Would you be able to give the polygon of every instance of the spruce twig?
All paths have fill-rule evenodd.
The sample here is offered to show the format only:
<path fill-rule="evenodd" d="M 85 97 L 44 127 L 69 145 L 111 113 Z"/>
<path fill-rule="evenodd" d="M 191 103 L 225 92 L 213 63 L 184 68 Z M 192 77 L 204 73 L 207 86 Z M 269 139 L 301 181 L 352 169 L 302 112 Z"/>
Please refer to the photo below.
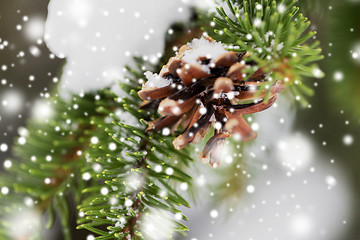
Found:
<path fill-rule="evenodd" d="M 54 114 L 48 119 L 31 119 L 28 125 L 28 131 L 25 144 L 17 143 L 14 147 L 15 159 L 11 160 L 12 166 L 7 169 L 9 173 L 1 177 L 0 182 L 1 186 L 7 186 L 10 190 L 10 195 L 1 195 L 1 203 L 7 211 L 2 211 L 4 224 L 8 226 L 7 215 L 22 215 L 20 209 L 32 209 L 32 207 L 23 204 L 23 199 L 29 199 L 28 202 L 34 205 L 34 211 L 41 215 L 46 212 L 50 212 L 47 227 L 51 228 L 57 215 L 61 221 L 63 233 L 65 239 L 71 239 L 71 226 L 69 226 L 70 208 L 69 197 L 74 198 L 76 204 L 81 200 L 81 189 L 85 186 L 89 184 L 83 179 L 79 169 L 86 168 L 86 160 L 82 152 L 87 148 L 89 140 L 89 133 L 93 132 L 92 126 L 89 121 L 89 117 L 97 114 L 100 118 L 104 118 L 105 114 L 96 112 L 94 108 L 97 96 L 102 96 L 104 100 L 102 107 L 111 109 L 111 104 L 106 97 L 106 90 L 98 95 L 91 93 L 73 97 L 70 102 L 63 101 L 58 97 L 53 97 L 45 107 Z M 17 199 L 14 204 L 11 199 Z M 12 229 L 11 225 L 5 228 Z"/>
<path fill-rule="evenodd" d="M 93 118 L 93 124 L 105 131 L 98 131 L 93 134 L 98 140 L 87 153 L 90 161 L 101 165 L 101 172 L 96 173 L 97 178 L 102 179 L 103 184 L 95 188 L 89 188 L 82 190 L 86 197 L 82 204 L 78 206 L 80 212 L 85 213 L 86 219 L 79 219 L 79 229 L 84 228 L 97 234 L 97 239 L 152 239 L 148 230 L 149 224 L 147 218 L 159 218 L 170 226 L 162 234 L 171 234 L 174 230 L 179 232 L 188 230 L 186 226 L 182 224 L 181 220 L 186 219 L 176 207 L 183 205 L 189 207 L 189 203 L 179 194 L 176 188 L 176 182 L 189 185 L 193 179 L 183 171 L 180 166 L 182 162 L 188 163 L 192 159 L 187 155 L 176 151 L 171 144 L 172 137 L 154 133 L 146 135 L 145 130 L 146 123 L 155 117 L 154 113 L 137 109 L 141 102 L 136 92 L 130 91 L 129 96 L 122 98 L 118 106 L 117 114 L 109 113 L 107 123 Z M 134 78 L 129 80 L 124 86 L 133 89 L 137 88 L 137 71 L 130 71 Z M 172 159 L 179 156 L 178 161 Z"/>
<path fill-rule="evenodd" d="M 227 44 L 229 49 L 236 51 L 246 51 L 251 56 L 247 59 L 256 63 L 253 68 L 248 69 L 247 78 L 259 68 L 262 68 L 264 72 L 270 73 L 267 76 L 269 83 L 268 87 L 264 85 L 262 90 L 268 89 L 277 80 L 282 80 L 298 100 L 304 105 L 308 105 L 306 98 L 301 94 L 312 95 L 312 90 L 303 83 L 303 77 L 310 77 L 320 78 L 325 75 L 313 62 L 323 59 L 318 40 L 308 44 L 310 39 L 315 38 L 316 32 L 307 30 L 310 26 L 310 21 L 299 12 L 299 7 L 295 6 L 297 0 L 227 0 L 217 8 L 217 12 L 211 14 L 213 19 L 209 33 L 213 38 Z"/>
<path fill-rule="evenodd" d="M 51 217 L 48 226 L 51 227 L 57 212 L 61 218 L 65 238 L 70 239 L 68 196 L 73 196 L 80 212 L 79 226 L 96 234 L 96 239 L 151 239 L 149 228 L 158 219 L 169 224 L 169 230 L 154 234 L 166 234 L 166 238 L 174 231 L 182 232 L 189 229 L 181 222 L 186 219 L 177 207 L 182 205 L 189 208 L 189 204 L 182 195 L 177 186 L 181 184 L 186 186 L 191 184 L 192 178 L 183 170 L 183 166 L 189 166 L 191 161 L 190 155 L 187 150 L 177 151 L 172 147 L 172 137 L 145 133 L 147 122 L 156 118 L 155 113 L 139 110 L 140 100 L 135 91 L 139 90 L 138 79 L 142 77 L 142 72 L 128 69 L 134 76 L 121 86 L 129 96 L 118 100 L 116 94 L 106 90 L 93 94 L 75 96 L 69 104 L 58 98 L 53 98 L 55 117 L 48 123 L 30 123 L 27 144 L 16 146 L 17 159 L 9 169 L 11 174 L 4 176 L 0 179 L 0 185 L 9 187 L 10 194 L 1 197 L 0 209 L 5 213 L 14 212 L 23 202 L 13 200 L 30 196 L 39 212 L 49 211 Z M 259 91 L 267 89 L 276 80 L 282 80 L 299 100 L 304 100 L 303 94 L 311 95 L 313 91 L 302 82 L 303 77 L 322 77 L 322 72 L 312 63 L 322 58 L 318 42 L 308 43 L 315 36 L 315 32 L 307 31 L 310 23 L 306 17 L 298 13 L 299 8 L 294 6 L 296 0 L 243 0 L 227 0 L 212 16 L 212 37 L 228 45 L 229 49 L 235 51 L 246 51 L 250 56 L 247 61 L 255 63 L 245 71 L 246 77 L 250 76 L 260 67 L 266 73 L 269 84 Z M 7 231 L 0 230 L 0 237 L 9 238 Z M 7 222 L 2 220 L 1 225 L 7 227 Z M 143 63 L 137 62 L 141 69 Z"/>

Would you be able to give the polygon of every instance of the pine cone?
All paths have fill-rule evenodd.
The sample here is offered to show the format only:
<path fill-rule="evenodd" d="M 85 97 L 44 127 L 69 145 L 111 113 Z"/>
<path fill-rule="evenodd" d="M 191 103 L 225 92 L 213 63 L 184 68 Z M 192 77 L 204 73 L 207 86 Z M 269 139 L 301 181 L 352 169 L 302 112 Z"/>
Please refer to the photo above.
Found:
<path fill-rule="evenodd" d="M 208 37 L 194 40 L 189 44 L 182 46 L 175 57 L 172 57 L 162 69 L 159 75 L 148 72 L 144 73 L 148 80 L 138 94 L 144 101 L 141 108 L 158 108 L 158 112 L 164 116 L 149 123 L 148 131 L 157 131 L 161 130 L 165 133 L 174 132 L 180 125 L 185 131 L 173 141 L 174 147 L 179 150 L 191 143 L 198 143 L 207 133 L 213 124 L 215 131 L 214 136 L 208 141 L 199 158 L 215 167 L 220 164 L 221 152 L 226 138 L 234 134 L 239 135 L 244 142 L 255 138 L 257 134 L 253 132 L 247 122 L 243 119 L 243 114 L 255 113 L 269 108 L 277 99 L 277 93 L 284 89 L 283 85 L 279 80 L 271 87 L 268 102 L 263 101 L 267 91 L 258 93 L 261 84 L 268 84 L 263 71 L 259 69 L 245 82 L 243 70 L 253 63 L 246 63 L 242 60 L 247 57 L 246 53 L 239 53 L 225 50 L 221 44 Z"/>

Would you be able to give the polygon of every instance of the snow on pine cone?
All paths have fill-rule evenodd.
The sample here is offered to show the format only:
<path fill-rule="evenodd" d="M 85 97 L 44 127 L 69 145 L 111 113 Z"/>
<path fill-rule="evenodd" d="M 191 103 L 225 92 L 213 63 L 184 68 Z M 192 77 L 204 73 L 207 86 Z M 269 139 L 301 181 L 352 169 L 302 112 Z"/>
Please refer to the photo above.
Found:
<path fill-rule="evenodd" d="M 257 134 L 253 132 L 242 115 L 255 113 L 269 108 L 277 99 L 277 93 L 285 89 L 280 81 L 276 81 L 271 87 L 269 101 L 264 101 L 266 91 L 259 92 L 260 85 L 268 83 L 262 70 L 258 69 L 248 80 L 244 81 L 243 69 L 249 67 L 249 63 L 245 63 L 246 54 L 225 50 L 222 44 L 208 37 L 207 38 L 195 39 L 190 43 L 181 47 L 176 56 L 171 58 L 158 75 L 147 71 L 145 75 L 148 80 L 137 94 L 144 100 L 141 108 L 158 108 L 158 112 L 164 116 L 149 123 L 148 131 L 162 131 L 166 133 L 174 132 L 180 125 L 183 132 L 173 142 L 174 147 L 179 150 L 191 143 L 197 143 L 206 135 L 210 128 L 214 126 L 214 136 L 210 138 L 200 155 L 200 159 L 215 167 L 220 164 L 221 154 L 225 139 L 233 134 L 238 135 L 244 142 L 255 138 Z"/>

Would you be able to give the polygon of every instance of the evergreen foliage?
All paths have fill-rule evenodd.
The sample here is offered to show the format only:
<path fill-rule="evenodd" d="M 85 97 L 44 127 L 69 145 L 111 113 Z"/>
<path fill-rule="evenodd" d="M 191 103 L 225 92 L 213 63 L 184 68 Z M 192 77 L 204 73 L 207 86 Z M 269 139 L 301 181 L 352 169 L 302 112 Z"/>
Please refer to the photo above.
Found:
<path fill-rule="evenodd" d="M 6 219 L 8 214 L 21 216 L 22 212 L 25 212 L 26 208 L 31 209 L 31 206 L 24 205 L 23 201 L 27 198 L 30 205 L 34 205 L 35 211 L 39 213 L 49 212 L 47 227 L 51 227 L 57 214 L 63 226 L 63 232 L 65 239 L 70 239 L 71 226 L 69 226 L 70 202 L 70 197 L 74 199 L 77 204 L 81 198 L 81 190 L 89 184 L 82 178 L 81 169 L 87 168 L 87 163 L 82 152 L 86 150 L 89 143 L 89 139 L 92 129 L 90 122 L 91 117 L 96 116 L 103 119 L 105 114 L 96 110 L 96 104 L 101 104 L 102 108 L 106 108 L 111 109 L 114 101 L 103 94 L 107 92 L 104 91 L 98 95 L 91 93 L 73 97 L 70 102 L 65 101 L 57 97 L 52 98 L 46 108 L 51 109 L 52 115 L 49 120 L 45 119 L 31 119 L 28 125 L 28 131 L 25 144 L 15 143 L 14 150 L 15 159 L 12 160 L 12 166 L 7 169 L 9 173 L 1 176 L 0 185 L 8 187 L 11 192 L 7 195 L 1 195 L 1 206 L 5 210 L 0 212 L 4 214 L 3 218 L 3 224 L 7 225 Z M 102 101 L 98 103 L 96 99 L 102 97 Z M 11 239 L 9 236 L 3 239 Z M 14 225 L 14 229 L 18 228 Z M 5 234 L 5 230 L 1 231 Z"/>
<path fill-rule="evenodd" d="M 96 132 L 94 136 L 99 140 L 99 144 L 92 144 L 92 148 L 88 152 L 90 161 L 101 165 L 101 172 L 95 175 L 105 183 L 84 189 L 83 193 L 88 196 L 79 206 L 79 210 L 87 215 L 85 219 L 79 219 L 79 228 L 84 228 L 99 235 L 96 239 L 155 239 L 154 236 L 170 237 L 172 231 L 187 231 L 187 227 L 180 222 L 186 218 L 177 207 L 182 205 L 190 208 L 189 203 L 182 197 L 177 187 L 177 182 L 187 186 L 191 184 L 192 178 L 182 170 L 183 166 L 188 166 L 191 160 L 189 151 L 178 152 L 173 148 L 171 136 L 164 136 L 158 133 L 148 134 L 144 133 L 147 125 L 147 121 L 154 118 L 153 113 L 137 109 L 141 102 L 137 94 L 137 79 L 142 77 L 133 71 L 135 78 L 122 86 L 123 90 L 130 92 L 130 95 L 122 99 L 117 99 L 120 107 L 116 111 L 120 113 L 120 117 L 110 111 L 106 111 L 109 117 L 105 122 L 100 119 L 93 119 L 93 124 L 105 130 Z M 154 224 L 163 224 L 163 232 L 153 232 Z M 122 114 L 126 115 L 125 119 L 121 119 Z M 125 124 L 129 119 L 131 123 Z"/>
<path fill-rule="evenodd" d="M 177 152 L 172 145 L 173 136 L 165 136 L 160 133 L 145 133 L 148 122 L 157 118 L 157 113 L 138 109 L 141 101 L 137 94 L 139 83 L 146 68 L 143 62 L 137 60 L 138 70 L 126 68 L 131 75 L 121 86 L 125 97 L 121 98 L 111 91 L 107 89 L 72 97 L 70 102 L 55 97 L 50 99 L 53 116 L 48 122 L 33 119 L 29 122 L 26 144 L 15 144 L 15 158 L 8 170 L 8 174 L 0 176 L 0 186 L 9 188 L 9 193 L 0 195 L 0 239 L 12 239 L 11 233 L 7 229 L 13 229 L 8 220 L 8 215 L 19 215 L 27 209 L 34 209 L 41 214 L 48 212 L 47 227 L 51 228 L 56 217 L 61 220 L 64 239 L 71 240 L 71 227 L 69 223 L 70 216 L 74 214 L 71 205 L 75 205 L 79 212 L 77 220 L 79 229 L 86 229 L 96 234 L 96 239 L 156 239 L 171 238 L 174 232 L 181 232 L 189 230 L 182 222 L 186 219 L 178 206 L 191 207 L 182 194 L 187 188 L 191 188 L 192 179 L 185 169 L 191 166 L 191 149 L 187 148 Z M 300 101 L 306 102 L 301 93 L 312 94 L 312 90 L 301 82 L 303 77 L 322 77 L 322 72 L 312 62 L 322 59 L 319 43 L 315 41 L 309 45 L 305 43 L 316 35 L 314 31 L 306 32 L 311 23 L 303 15 L 298 13 L 299 8 L 294 6 L 295 0 L 262 1 L 248 0 L 226 0 L 226 5 L 222 4 L 212 16 L 213 20 L 212 26 L 214 31 L 210 35 L 228 45 L 231 50 L 249 52 L 249 61 L 256 63 L 246 71 L 248 77 L 259 68 L 263 69 L 267 76 L 270 85 L 280 78 Z M 225 170 L 228 177 L 219 182 L 221 187 L 226 182 L 239 182 L 235 163 Z M 221 199 L 228 198 L 231 191 L 225 190 L 219 193 Z M 209 18 L 196 19 L 203 25 L 211 22 Z M 157 233 L 156 224 L 165 227 Z M 39 239 L 40 231 L 31 238 Z"/>
<path fill-rule="evenodd" d="M 91 93 L 73 97 L 69 103 L 57 97 L 50 100 L 52 110 L 54 114 L 49 121 L 32 119 L 28 126 L 29 131 L 26 144 L 17 143 L 14 148 L 16 159 L 12 160 L 12 166 L 8 169 L 9 173 L 0 179 L 0 185 L 10 188 L 10 194 L 2 195 L 0 207 L 2 215 L 0 236 L 5 239 L 12 239 L 10 231 L 17 228 L 17 222 L 9 223 L 9 216 L 19 216 L 28 209 L 33 211 L 33 207 L 22 203 L 29 198 L 39 214 L 48 213 L 47 227 L 51 228 L 57 216 L 61 220 L 64 239 L 71 239 L 71 230 L 74 226 L 69 225 L 70 214 L 74 214 L 70 206 L 73 201 L 80 211 L 79 226 L 100 235 L 97 239 L 123 239 L 127 236 L 132 239 L 147 239 L 148 230 L 141 229 L 141 220 L 146 225 L 148 218 L 160 218 L 162 222 L 167 220 L 170 235 L 172 231 L 182 231 L 189 230 L 180 221 L 187 218 L 176 208 L 181 205 L 189 207 L 189 203 L 179 194 L 177 182 L 187 186 L 191 185 L 191 177 L 181 169 L 189 165 L 191 153 L 185 150 L 181 152 L 175 150 L 171 143 L 172 137 L 155 133 L 148 135 L 144 130 L 148 120 L 152 119 L 158 113 L 137 110 L 141 102 L 136 90 L 139 86 L 138 81 L 142 76 L 143 69 L 136 71 L 127 68 L 134 78 L 121 86 L 124 92 L 129 93 L 129 97 L 119 98 L 110 90 L 102 90 L 97 93 Z M 31 239 L 40 239 L 40 232 L 36 232 Z M 145 69 L 138 58 L 139 68 Z M 123 124 L 130 120 L 135 125 Z M 107 232 L 100 228 L 106 226 Z M 170 216 L 167 212 L 171 213 L 175 216 Z M 125 207 L 131 203 L 131 207 Z"/>
<path fill-rule="evenodd" d="M 297 99 L 306 105 L 307 103 L 303 94 L 312 95 L 313 91 L 303 83 L 303 77 L 314 77 L 319 78 L 323 77 L 323 73 L 313 62 L 323 59 L 318 40 L 306 45 L 308 40 L 315 37 L 316 31 L 307 31 L 310 25 L 310 21 L 299 12 L 299 7 L 295 7 L 296 0 L 231 0 L 226 0 L 226 4 L 222 4 L 217 8 L 217 12 L 212 14 L 213 20 L 209 34 L 215 39 L 221 41 L 234 51 L 245 51 L 250 54 L 249 61 L 253 61 L 256 63 L 254 67 L 248 69 L 248 77 L 259 68 L 263 68 L 264 72 L 270 73 L 267 78 L 271 86 L 277 80 L 282 80 Z"/>

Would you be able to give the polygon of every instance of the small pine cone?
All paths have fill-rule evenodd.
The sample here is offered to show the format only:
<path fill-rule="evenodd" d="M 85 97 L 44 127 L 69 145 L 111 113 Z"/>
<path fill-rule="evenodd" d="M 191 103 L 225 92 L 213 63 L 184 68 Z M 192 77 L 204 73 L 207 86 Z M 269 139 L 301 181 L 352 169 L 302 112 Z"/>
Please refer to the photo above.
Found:
<path fill-rule="evenodd" d="M 141 108 L 158 108 L 158 112 L 164 116 L 149 123 L 148 131 L 159 131 L 166 128 L 174 132 L 180 125 L 184 131 L 173 142 L 174 147 L 179 150 L 191 143 L 198 143 L 213 125 L 215 129 L 214 136 L 208 141 L 199 158 L 214 167 L 220 165 L 221 150 L 227 137 L 236 134 L 244 141 L 254 139 L 257 135 L 243 118 L 243 114 L 255 113 L 269 108 L 277 99 L 277 93 L 283 91 L 284 87 L 280 81 L 276 81 L 271 87 L 269 101 L 264 101 L 266 91 L 259 92 L 260 86 L 267 83 L 263 70 L 259 69 L 245 82 L 243 70 L 253 63 L 246 63 L 242 60 L 248 56 L 244 53 L 239 53 L 225 50 L 221 44 L 208 37 L 194 40 L 189 44 L 182 46 L 175 57 L 172 57 L 162 69 L 159 75 L 148 72 L 144 73 L 148 80 L 138 94 L 144 101 Z"/>

